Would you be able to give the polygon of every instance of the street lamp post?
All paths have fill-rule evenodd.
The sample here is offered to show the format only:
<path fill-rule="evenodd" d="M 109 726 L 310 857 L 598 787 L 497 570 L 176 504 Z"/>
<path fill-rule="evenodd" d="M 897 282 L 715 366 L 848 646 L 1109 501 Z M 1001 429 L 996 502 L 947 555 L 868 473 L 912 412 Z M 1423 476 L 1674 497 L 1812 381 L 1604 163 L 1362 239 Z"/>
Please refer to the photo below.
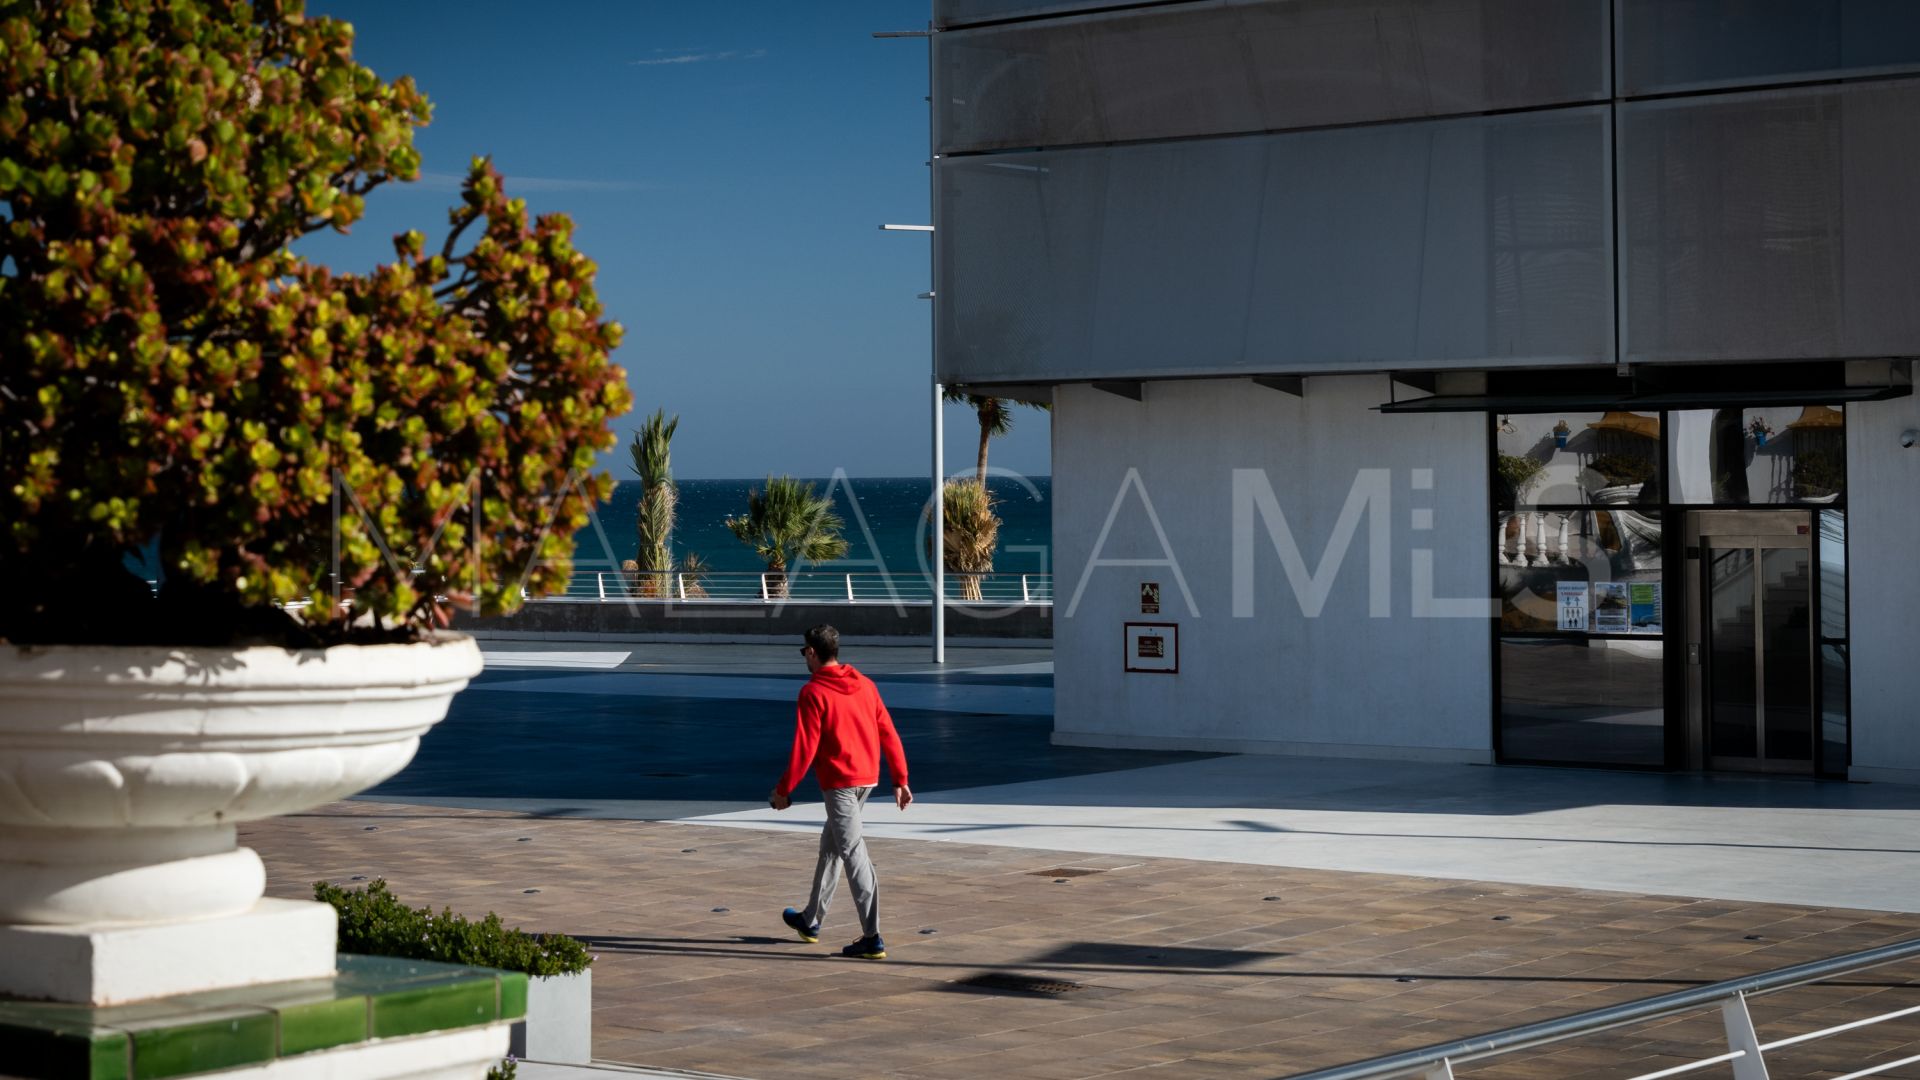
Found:
<path fill-rule="evenodd" d="M 930 349 L 932 428 L 932 532 L 933 536 L 932 663 L 945 663 L 944 485 L 943 394 L 938 361 L 938 308 L 930 316 Z M 931 221 L 939 221 L 938 149 L 935 120 L 936 74 L 932 45 L 934 31 L 930 26 L 927 30 L 876 32 L 874 38 L 926 38 L 928 49 L 928 64 L 929 206 Z M 929 233 L 930 274 L 931 290 L 920 297 L 939 304 L 939 238 L 934 224 L 920 225 L 882 224 L 882 231 Z"/>
<path fill-rule="evenodd" d="M 932 359 L 931 393 L 932 469 L 932 516 L 933 568 L 931 620 L 932 626 L 932 663 L 945 664 L 944 481 L 944 388 L 940 382 L 937 360 L 938 329 L 936 324 L 931 335 L 930 355 Z M 882 224 L 882 231 L 923 232 L 937 238 L 933 225 Z M 921 298 L 937 302 L 937 290 L 919 294 Z M 937 252 L 933 257 L 937 269 Z"/>

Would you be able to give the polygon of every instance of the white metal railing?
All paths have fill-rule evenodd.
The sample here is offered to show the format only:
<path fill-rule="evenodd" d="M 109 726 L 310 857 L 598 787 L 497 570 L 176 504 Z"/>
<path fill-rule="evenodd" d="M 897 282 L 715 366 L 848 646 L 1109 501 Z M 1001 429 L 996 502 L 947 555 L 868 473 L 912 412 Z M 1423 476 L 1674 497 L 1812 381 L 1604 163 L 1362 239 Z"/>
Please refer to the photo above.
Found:
<path fill-rule="evenodd" d="M 1747 1007 L 1750 998 L 1920 957 L 1919 939 L 1651 997 L 1442 1044 L 1289 1076 L 1286 1080 L 1395 1080 L 1399 1078 L 1454 1080 L 1456 1067 L 1521 1051 L 1534 1050 L 1598 1032 L 1719 1006 L 1728 1044 L 1728 1051 L 1623 1080 L 1660 1080 L 1730 1063 L 1734 1080 L 1768 1080 L 1766 1053 L 1917 1014 L 1920 1006 L 1912 1006 L 1764 1043 L 1760 1042 Z M 1919 1054 L 1849 1072 L 1833 1080 L 1858 1080 L 1920 1061 Z"/>
<path fill-rule="evenodd" d="M 921 604 L 933 601 L 930 579 L 917 575 L 806 570 L 777 574 L 763 572 L 709 571 L 691 574 L 674 571 L 606 571 L 573 571 L 560 593 L 529 597 L 529 602 L 642 602 L 675 603 L 725 602 L 738 603 Z M 950 603 L 976 603 L 997 606 L 1052 605 L 1052 574 L 1007 572 L 968 574 L 947 572 L 945 594 Z"/>
<path fill-rule="evenodd" d="M 926 604 L 932 602 L 932 586 L 928 577 L 808 570 L 779 574 L 731 571 L 676 572 L 574 571 L 560 593 L 526 597 L 529 602 L 722 602 L 880 604 Z M 944 579 L 949 603 L 974 603 L 994 606 L 1051 605 L 1054 599 L 1052 574 L 1008 572 L 968 574 L 949 571 Z M 285 610 L 299 610 L 311 605 L 309 598 L 275 603 Z M 159 581 L 148 580 L 149 589 L 158 592 Z"/>

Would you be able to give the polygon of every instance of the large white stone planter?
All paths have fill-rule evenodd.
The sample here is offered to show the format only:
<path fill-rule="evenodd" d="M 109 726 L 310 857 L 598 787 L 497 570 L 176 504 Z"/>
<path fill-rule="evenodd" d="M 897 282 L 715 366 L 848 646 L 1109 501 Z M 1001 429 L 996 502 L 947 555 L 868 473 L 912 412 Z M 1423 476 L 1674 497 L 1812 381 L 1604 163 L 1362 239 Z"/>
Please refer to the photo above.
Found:
<path fill-rule="evenodd" d="M 414 755 L 421 734 L 444 717 L 449 701 L 483 665 L 472 639 L 448 634 L 428 643 L 305 650 L 66 646 L 0 649 L 0 905 L 0 994 L 105 1004 L 219 986 L 330 974 L 333 920 L 326 906 L 263 901 L 264 870 L 256 853 L 236 845 L 235 824 L 303 810 L 353 794 L 398 772 Z M 322 920 L 326 930 L 323 963 L 317 945 Z M 233 947 L 218 946 L 229 929 Z"/>
<path fill-rule="evenodd" d="M 1629 505 L 1637 501 L 1645 484 L 1641 483 L 1598 487 L 1590 494 L 1590 501 L 1596 505 Z"/>
<path fill-rule="evenodd" d="M 529 978 L 526 1017 L 512 1026 L 510 1052 L 516 1057 L 538 1062 L 586 1063 L 592 1060 L 592 1019 L 591 968 L 576 974 Z"/>

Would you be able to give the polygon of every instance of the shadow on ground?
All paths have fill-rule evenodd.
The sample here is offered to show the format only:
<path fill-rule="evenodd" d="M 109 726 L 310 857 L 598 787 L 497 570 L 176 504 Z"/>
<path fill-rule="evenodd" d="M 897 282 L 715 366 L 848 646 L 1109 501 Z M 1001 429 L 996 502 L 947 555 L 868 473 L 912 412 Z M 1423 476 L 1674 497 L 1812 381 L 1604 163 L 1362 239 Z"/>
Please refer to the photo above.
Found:
<path fill-rule="evenodd" d="M 1407 761 L 1249 756 L 1054 746 L 1049 715 L 900 708 L 893 712 L 908 752 L 914 788 L 923 795 L 970 789 L 967 801 L 988 805 L 1064 808 L 1215 808 L 1516 817 L 1580 807 L 1707 807 L 1877 812 L 1920 810 L 1920 787 L 1755 776 L 1470 765 Z M 647 675 L 605 676 L 609 691 L 552 693 L 506 687 L 459 695 L 407 769 L 363 797 L 496 807 L 517 800 L 555 816 L 699 816 L 760 806 L 784 766 L 794 724 L 792 706 L 779 700 L 649 694 Z M 1202 831 L 1333 837 L 1343 833 L 1237 815 L 1196 826 Z M 987 833 L 1046 823 L 1018 818 L 943 822 L 922 814 L 915 821 L 939 833 Z M 1044 675 L 967 675 L 962 686 L 1038 688 L 1052 679 Z M 511 670 L 482 676 L 483 685 L 578 677 L 579 672 Z M 1174 822 L 1072 819 L 1082 829 L 1163 831 Z M 1913 847 L 1865 835 L 1851 849 L 1906 855 Z M 1664 841 L 1639 834 L 1594 842 L 1661 845 Z M 995 707 L 991 693 L 955 704 Z M 1393 831 L 1362 828 L 1352 836 L 1389 836 Z M 1697 837 L 1678 837 L 1672 846 L 1695 846 Z M 803 802 L 814 798 L 810 780 L 800 790 Z M 645 815 L 625 802 L 652 804 Z M 909 678 L 889 674 L 881 686 Z"/>
<path fill-rule="evenodd" d="M 447 719 L 422 740 L 419 753 L 405 770 L 366 794 L 369 799 L 401 797 L 762 802 L 785 765 L 795 722 L 791 705 L 755 700 L 500 691 L 456 695 Z M 1050 717 L 940 711 L 894 710 L 918 794 L 1147 767 L 1219 756 L 1193 753 L 1085 749 L 1050 745 Z"/>

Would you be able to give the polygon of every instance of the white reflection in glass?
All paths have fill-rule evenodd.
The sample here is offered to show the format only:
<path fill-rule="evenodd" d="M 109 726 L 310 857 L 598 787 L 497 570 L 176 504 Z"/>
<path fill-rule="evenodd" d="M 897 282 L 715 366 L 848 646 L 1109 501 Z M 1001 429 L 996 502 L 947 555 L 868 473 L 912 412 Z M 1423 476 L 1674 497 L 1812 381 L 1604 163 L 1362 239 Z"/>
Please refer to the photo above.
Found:
<path fill-rule="evenodd" d="M 1658 501 L 1657 467 L 1660 426 L 1657 415 L 1618 411 L 1588 413 L 1501 415 L 1496 426 L 1496 493 L 1500 506 L 1570 505 L 1620 505 Z"/>
<path fill-rule="evenodd" d="M 1676 501 L 1701 504 L 1819 504 L 1836 502 L 1845 488 L 1845 424 L 1842 406 L 1811 405 L 1762 408 L 1679 411 L 1672 414 L 1672 483 Z"/>

